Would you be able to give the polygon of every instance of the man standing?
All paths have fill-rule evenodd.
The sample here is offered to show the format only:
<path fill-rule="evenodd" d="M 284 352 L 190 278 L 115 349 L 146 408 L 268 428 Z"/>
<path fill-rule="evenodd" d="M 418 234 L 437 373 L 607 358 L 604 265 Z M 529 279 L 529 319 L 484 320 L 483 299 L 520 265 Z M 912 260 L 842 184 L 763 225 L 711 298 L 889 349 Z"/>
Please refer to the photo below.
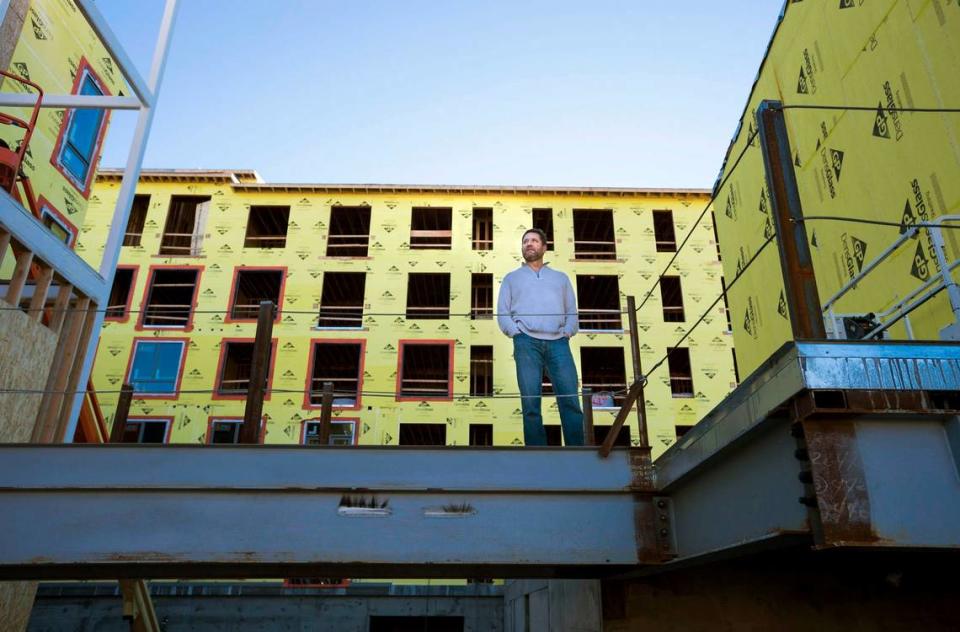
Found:
<path fill-rule="evenodd" d="M 547 445 L 541 411 L 542 376 L 545 370 L 551 381 L 557 397 L 565 445 L 584 445 L 582 412 L 579 401 L 578 377 L 568 340 L 578 332 L 577 307 L 571 282 L 565 274 L 547 267 L 543 260 L 547 247 L 545 232 L 533 227 L 522 235 L 522 253 L 525 263 L 504 277 L 498 298 L 497 315 L 499 328 L 513 340 L 518 383 L 521 395 L 525 444 L 529 446 Z"/>

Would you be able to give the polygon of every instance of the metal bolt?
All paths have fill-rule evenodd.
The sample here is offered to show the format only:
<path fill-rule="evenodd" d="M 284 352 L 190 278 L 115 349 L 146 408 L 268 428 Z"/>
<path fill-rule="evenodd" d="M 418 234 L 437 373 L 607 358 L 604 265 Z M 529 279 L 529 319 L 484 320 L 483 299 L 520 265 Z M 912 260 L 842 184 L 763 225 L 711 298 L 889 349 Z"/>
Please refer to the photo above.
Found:
<path fill-rule="evenodd" d="M 668 518 L 666 514 L 659 514 L 659 518 L 661 522 L 667 522 L 668 520 Z"/>
<path fill-rule="evenodd" d="M 795 458 L 802 461 L 809 461 L 809 454 L 807 448 L 797 448 L 794 453 Z"/>
<path fill-rule="evenodd" d="M 662 537 L 666 537 L 668 534 L 669 533 L 667 529 L 665 528 L 664 528 L 660 530 L 660 534 Z"/>
<path fill-rule="evenodd" d="M 798 473 L 798 478 L 802 483 L 807 484 L 813 484 L 813 477 L 812 472 L 808 470 L 805 470 Z"/>
<path fill-rule="evenodd" d="M 666 501 L 662 499 L 661 499 L 657 501 L 657 507 L 663 510 L 666 506 Z"/>

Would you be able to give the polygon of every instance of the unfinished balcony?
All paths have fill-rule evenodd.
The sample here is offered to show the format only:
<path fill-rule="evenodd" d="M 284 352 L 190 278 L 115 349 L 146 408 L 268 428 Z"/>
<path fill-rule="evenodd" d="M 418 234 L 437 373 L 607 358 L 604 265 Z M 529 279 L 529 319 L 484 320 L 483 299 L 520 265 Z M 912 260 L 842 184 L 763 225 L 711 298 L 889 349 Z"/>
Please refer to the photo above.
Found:
<path fill-rule="evenodd" d="M 255 205 L 250 207 L 244 242 L 244 248 L 258 248 L 265 249 L 284 248 L 286 245 L 290 211 L 290 206 L 277 206 Z"/>
<path fill-rule="evenodd" d="M 423 207 L 414 207 L 411 212 L 410 249 L 452 249 L 452 209 L 448 207 L 443 208 Z"/>
<path fill-rule="evenodd" d="M 371 207 L 367 206 L 344 206 L 336 205 L 331 208 L 330 221 L 326 252 L 326 257 L 364 257 L 368 256 L 370 237 Z"/>
<path fill-rule="evenodd" d="M 159 254 L 174 257 L 195 257 L 201 254 L 205 228 L 211 199 L 209 196 L 172 196 L 161 239 Z"/>
<path fill-rule="evenodd" d="M 406 314 L 406 319 L 450 319 L 450 273 L 410 273 L 408 279 Z"/>
<path fill-rule="evenodd" d="M 574 233 L 574 259 L 590 261 L 617 260 L 613 214 L 613 210 L 574 209 L 573 213 Z"/>
<path fill-rule="evenodd" d="M 619 281 L 617 275 L 576 275 L 578 308 L 580 329 L 587 331 L 622 331 L 622 317 L 620 303 Z"/>

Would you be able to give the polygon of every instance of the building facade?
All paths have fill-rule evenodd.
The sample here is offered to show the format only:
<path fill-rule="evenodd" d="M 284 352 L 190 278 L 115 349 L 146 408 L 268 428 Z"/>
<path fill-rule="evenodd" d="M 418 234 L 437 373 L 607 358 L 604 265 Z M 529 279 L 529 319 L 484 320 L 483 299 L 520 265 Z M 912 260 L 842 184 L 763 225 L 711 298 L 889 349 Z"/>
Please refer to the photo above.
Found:
<path fill-rule="evenodd" d="M 197 443 L 236 442 L 245 404 L 259 301 L 277 303 L 261 440 L 267 443 L 306 444 L 317 441 L 323 382 L 334 384 L 332 443 L 403 445 L 521 445 L 522 427 L 511 341 L 498 330 L 493 314 L 502 277 L 520 264 L 520 236 L 531 225 L 546 229 L 551 241 L 546 261 L 569 275 L 577 294 L 581 331 L 571 342 L 582 386 L 594 390 L 595 425 L 600 433 L 611 424 L 626 387 L 633 379 L 625 296 L 636 295 L 639 305 L 709 199 L 706 190 L 681 190 L 266 184 L 253 171 L 143 171 L 92 375 L 106 416 L 111 417 L 123 382 L 135 387 L 125 440 Z M 656 454 L 721 400 L 737 382 L 728 321 L 722 301 L 651 379 L 645 393 L 650 439 Z M 642 364 L 652 367 L 723 290 L 711 215 L 706 216 L 638 314 Z M 106 171 L 101 173 L 76 247 L 81 256 L 98 258 L 121 173 Z M 546 396 L 543 407 L 550 443 L 561 444 L 556 400 Z M 639 444 L 638 425 L 633 415 L 620 443 Z"/>

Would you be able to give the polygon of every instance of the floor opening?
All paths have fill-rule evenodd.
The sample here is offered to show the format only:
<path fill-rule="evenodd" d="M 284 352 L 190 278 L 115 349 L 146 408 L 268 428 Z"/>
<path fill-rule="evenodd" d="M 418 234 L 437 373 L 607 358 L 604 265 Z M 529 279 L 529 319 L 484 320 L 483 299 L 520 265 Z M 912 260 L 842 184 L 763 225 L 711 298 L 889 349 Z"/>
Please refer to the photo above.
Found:
<path fill-rule="evenodd" d="M 536 208 L 532 210 L 532 227 L 542 229 L 547 237 L 547 250 L 552 251 L 555 249 L 553 220 L 552 209 L 548 208 Z"/>
<path fill-rule="evenodd" d="M 488 424 L 473 423 L 469 427 L 469 446 L 493 446 L 493 424 Z"/>
<path fill-rule="evenodd" d="M 473 273 L 471 277 L 471 319 L 489 319 L 493 317 L 494 311 L 493 282 L 493 275 L 490 273 Z"/>
<path fill-rule="evenodd" d="M 410 273 L 408 279 L 406 318 L 411 319 L 448 319 L 450 314 L 450 273 Z"/>
<path fill-rule="evenodd" d="M 675 252 L 677 248 L 673 217 L 671 210 L 654 210 L 653 215 L 654 233 L 657 252 Z"/>
<path fill-rule="evenodd" d="M 617 275 L 576 275 L 577 295 L 580 328 L 586 330 L 622 330 L 622 321 L 619 286 Z"/>
<path fill-rule="evenodd" d="M 142 237 L 144 229 L 146 217 L 150 201 L 150 196 L 143 194 L 135 194 L 122 245 L 135 247 L 141 245 Z"/>
<path fill-rule="evenodd" d="M 322 391 L 325 382 L 331 382 L 334 390 L 333 406 L 351 407 L 356 406 L 359 400 L 362 374 L 362 343 L 324 342 L 315 342 L 313 347 L 312 370 L 309 395 L 309 404 L 317 406 L 322 405 Z"/>
<path fill-rule="evenodd" d="M 341 257 L 367 257 L 370 237 L 371 208 L 367 206 L 333 206 L 331 209 L 329 233 L 327 245 L 326 256 Z"/>
<path fill-rule="evenodd" d="M 470 351 L 470 395 L 488 397 L 493 395 L 493 346 L 471 346 Z"/>
<path fill-rule="evenodd" d="M 473 250 L 493 250 L 493 208 L 473 208 L 473 223 L 472 246 Z"/>
<path fill-rule="evenodd" d="M 659 284 L 662 302 L 663 318 L 664 322 L 681 322 L 685 320 L 682 291 L 681 286 L 681 281 L 679 276 L 662 276 Z"/>
<path fill-rule="evenodd" d="M 204 231 L 211 198 L 207 196 L 172 196 L 160 244 L 159 254 L 175 256 L 198 256 L 201 251 Z"/>
<path fill-rule="evenodd" d="M 143 315 L 143 326 L 166 328 L 185 328 L 189 323 L 192 312 L 198 277 L 198 269 L 183 268 L 165 269 L 153 269 Z"/>
<path fill-rule="evenodd" d="M 236 283 L 232 299 L 231 312 L 231 319 L 254 320 L 258 318 L 260 302 L 269 301 L 279 308 L 284 272 L 283 270 L 258 270 L 238 269 L 236 275 Z"/>
<path fill-rule="evenodd" d="M 255 205 L 250 207 L 244 243 L 244 248 L 284 248 L 286 243 L 290 211 L 290 206 Z"/>
<path fill-rule="evenodd" d="M 624 356 L 624 349 L 620 347 L 581 347 L 581 357 L 582 387 L 592 389 L 594 408 L 619 408 L 623 403 L 627 386 Z"/>
<path fill-rule="evenodd" d="M 616 248 L 613 215 L 613 210 L 582 210 L 575 209 L 573 213 L 574 227 L 574 255 L 576 259 L 597 260 L 616 260 Z"/>
<path fill-rule="evenodd" d="M 450 249 L 452 244 L 452 208 L 442 208 L 415 207 L 412 211 L 411 221 L 410 244 L 410 249 Z"/>
<path fill-rule="evenodd" d="M 687 348 L 679 347 L 677 348 L 668 348 L 668 361 L 671 391 L 673 397 L 694 397 L 694 389 L 689 351 Z"/>
<path fill-rule="evenodd" d="M 133 281 L 135 272 L 135 268 L 116 268 L 114 278 L 105 314 L 105 319 L 121 319 L 127 316 L 128 308 L 130 301 L 133 288 Z"/>
<path fill-rule="evenodd" d="M 446 425 L 442 423 L 399 423 L 399 445 L 436 446 L 442 446 L 446 444 Z"/>
<path fill-rule="evenodd" d="M 366 272 L 324 272 L 318 323 L 321 328 L 341 328 L 360 329 L 363 325 L 363 318 Z"/>

